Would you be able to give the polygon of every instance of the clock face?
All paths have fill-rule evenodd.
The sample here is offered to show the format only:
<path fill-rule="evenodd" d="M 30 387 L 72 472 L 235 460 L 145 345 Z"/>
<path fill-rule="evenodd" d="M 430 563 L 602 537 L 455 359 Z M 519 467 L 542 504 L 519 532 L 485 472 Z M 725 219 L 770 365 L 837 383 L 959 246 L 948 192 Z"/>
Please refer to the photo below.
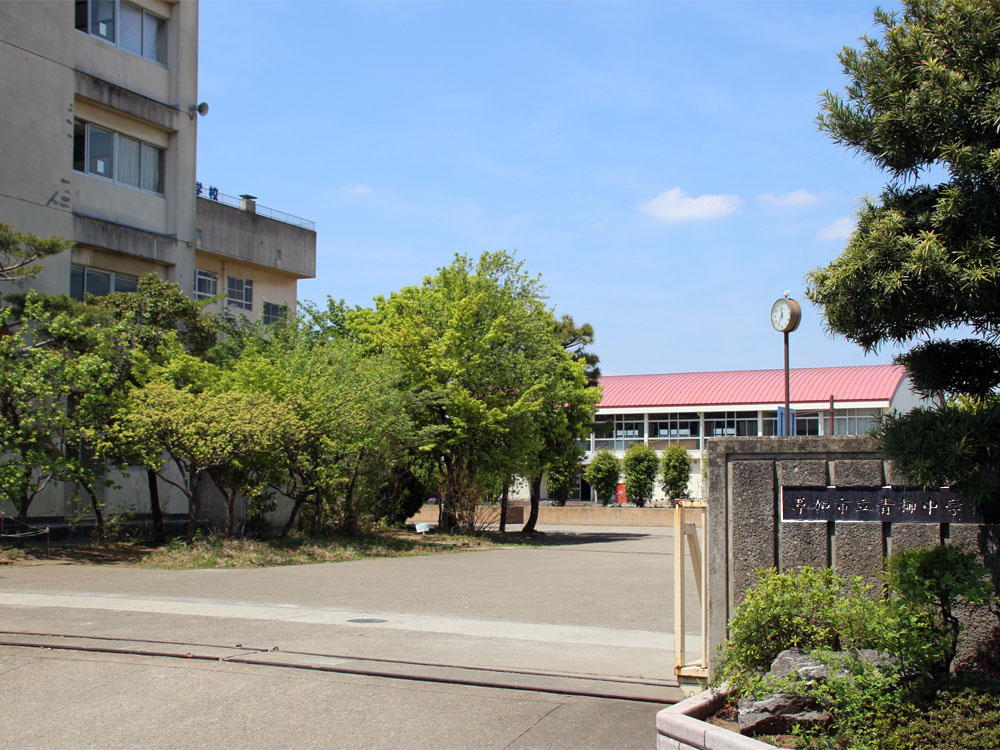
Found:
<path fill-rule="evenodd" d="M 781 298 L 776 301 L 772 307 L 770 318 L 773 328 L 780 332 L 790 332 L 797 328 L 799 317 L 798 306 L 796 302 L 787 298 Z"/>
<path fill-rule="evenodd" d="M 790 307 L 785 299 L 779 299 L 774 304 L 771 311 L 771 322 L 773 327 L 778 331 L 783 331 L 790 320 L 791 314 Z"/>

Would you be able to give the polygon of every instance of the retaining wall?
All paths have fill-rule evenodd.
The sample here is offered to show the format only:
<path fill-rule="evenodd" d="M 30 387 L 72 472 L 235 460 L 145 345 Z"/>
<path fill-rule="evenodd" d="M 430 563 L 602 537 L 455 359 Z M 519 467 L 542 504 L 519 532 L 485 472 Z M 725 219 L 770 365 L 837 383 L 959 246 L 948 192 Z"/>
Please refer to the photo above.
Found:
<path fill-rule="evenodd" d="M 540 506 L 537 525 L 548 525 L 668 527 L 673 525 L 674 512 L 673 508 L 600 507 L 549 506 Z M 418 513 L 408 519 L 408 523 L 426 522 L 437 523 L 438 517 L 438 505 L 424 505 Z M 526 522 L 530 510 L 527 506 L 513 505 L 508 508 L 508 524 L 517 525 Z M 495 506 L 485 506 L 481 509 L 487 512 L 483 517 L 488 518 L 494 523 L 499 521 L 499 509 Z"/>

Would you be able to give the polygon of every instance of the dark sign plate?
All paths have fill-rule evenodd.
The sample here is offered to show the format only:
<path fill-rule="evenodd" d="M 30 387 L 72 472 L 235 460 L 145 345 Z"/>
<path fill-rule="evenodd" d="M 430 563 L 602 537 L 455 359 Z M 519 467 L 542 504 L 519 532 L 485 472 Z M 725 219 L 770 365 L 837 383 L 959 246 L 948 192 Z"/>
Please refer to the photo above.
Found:
<path fill-rule="evenodd" d="M 950 489 L 928 490 L 887 487 L 842 487 L 784 486 L 781 490 L 781 520 L 787 522 L 819 522 L 823 521 L 917 523 L 984 523 L 982 514 L 957 498 Z"/>

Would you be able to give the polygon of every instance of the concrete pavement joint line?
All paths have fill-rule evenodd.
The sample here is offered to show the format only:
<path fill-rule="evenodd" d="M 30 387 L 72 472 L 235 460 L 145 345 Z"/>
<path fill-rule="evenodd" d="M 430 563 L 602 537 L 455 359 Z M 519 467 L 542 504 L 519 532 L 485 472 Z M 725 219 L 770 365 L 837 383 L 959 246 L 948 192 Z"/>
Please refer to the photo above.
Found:
<path fill-rule="evenodd" d="M 221 659 L 225 660 L 248 653 L 263 653 L 278 652 L 292 656 L 316 657 L 343 662 L 348 661 L 369 662 L 459 670 L 571 679 L 655 687 L 676 687 L 677 683 L 617 676 L 611 676 L 583 673 L 561 672 L 467 665 L 361 656 L 281 649 L 277 646 L 271 647 L 245 646 L 241 643 L 233 645 L 196 642 L 134 638 L 118 636 L 82 635 L 77 634 L 25 631 L 0 630 L 0 635 L 12 637 L 46 638 L 64 642 L 68 640 L 83 641 L 98 641 L 147 644 L 158 646 L 186 646 L 213 649 L 238 651 L 239 653 Z"/>
<path fill-rule="evenodd" d="M 535 685 L 525 685 L 459 678 L 354 668 L 332 665 L 306 664 L 265 660 L 237 655 L 224 661 L 234 664 L 313 671 L 420 682 L 424 682 L 504 690 L 553 694 L 648 703 L 663 705 L 671 702 L 660 697 L 653 698 L 648 696 L 612 694 L 580 689 L 547 687 Z M 0 646 L 152 657 L 199 661 L 222 662 L 222 657 L 195 653 L 158 652 L 145 649 L 121 649 L 109 647 L 68 645 L 55 645 L 48 643 L 19 642 L 0 640 Z"/>
<path fill-rule="evenodd" d="M 0 604 L 12 606 L 89 609 L 273 621 L 355 627 L 347 620 L 377 616 L 387 619 L 387 623 L 366 627 L 492 638 L 502 638 L 560 644 L 571 643 L 587 645 L 629 648 L 644 648 L 668 651 L 673 649 L 673 634 L 639 630 L 619 630 L 588 626 L 482 620 L 464 618 L 381 612 L 361 612 L 302 607 L 295 609 L 284 606 L 237 604 L 214 601 L 192 601 L 81 594 L 55 594 L 32 592 L 0 592 Z"/>

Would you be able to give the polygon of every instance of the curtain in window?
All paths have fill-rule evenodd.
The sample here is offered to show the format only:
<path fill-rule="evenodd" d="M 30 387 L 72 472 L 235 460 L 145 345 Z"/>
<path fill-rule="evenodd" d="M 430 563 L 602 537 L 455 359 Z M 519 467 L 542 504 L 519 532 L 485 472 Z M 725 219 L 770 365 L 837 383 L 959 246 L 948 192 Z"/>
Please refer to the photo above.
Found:
<path fill-rule="evenodd" d="M 140 9 L 126 3 L 121 3 L 120 9 L 119 46 L 137 55 L 141 55 L 143 39 L 142 31 L 143 13 Z"/>
<path fill-rule="evenodd" d="M 163 193 L 163 150 L 144 143 L 140 145 L 142 153 L 141 163 L 141 188 L 158 193 Z"/>
<path fill-rule="evenodd" d="M 138 188 L 140 184 L 140 142 L 133 139 L 119 135 L 118 140 L 119 144 L 118 151 L 118 181 Z"/>
<path fill-rule="evenodd" d="M 165 63 L 164 22 L 160 19 L 148 13 L 144 14 L 143 33 L 143 54 L 146 58 L 160 62 Z"/>

